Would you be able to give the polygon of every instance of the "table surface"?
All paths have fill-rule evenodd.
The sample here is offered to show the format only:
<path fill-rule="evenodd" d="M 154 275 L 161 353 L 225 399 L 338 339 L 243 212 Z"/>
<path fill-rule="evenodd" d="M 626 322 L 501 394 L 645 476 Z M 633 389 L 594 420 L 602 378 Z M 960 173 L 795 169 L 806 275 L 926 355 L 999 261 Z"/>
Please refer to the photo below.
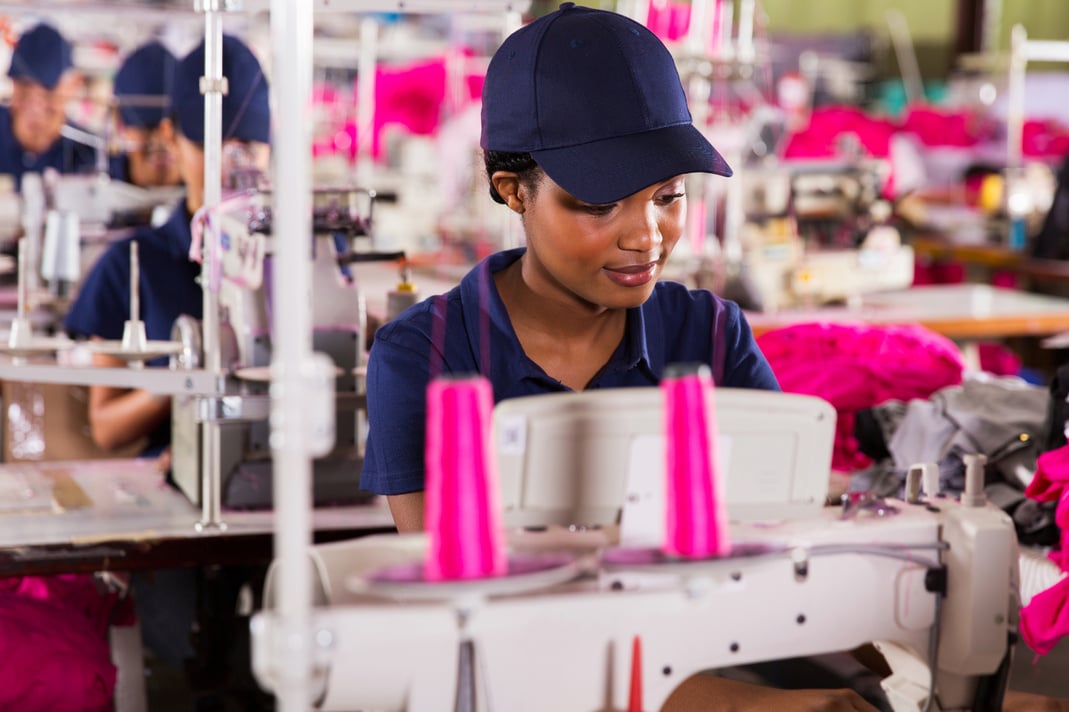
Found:
<path fill-rule="evenodd" d="M 272 511 L 223 511 L 224 529 L 197 529 L 200 510 L 179 492 L 166 484 L 150 458 L 75 462 L 13 463 L 0 465 L 0 575 L 46 571 L 142 568 L 271 560 L 274 519 Z M 325 541 L 393 530 L 392 519 L 384 502 L 366 505 L 315 509 L 312 518 L 317 540 Z"/>
<path fill-rule="evenodd" d="M 998 338 L 1020 336 L 1045 336 L 1069 330 L 1069 299 L 977 284 L 956 284 L 922 286 L 900 291 L 862 295 L 857 305 L 802 309 L 791 309 L 770 313 L 747 313 L 747 318 L 756 335 L 775 329 L 804 322 L 858 322 L 881 325 L 917 323 L 953 339 Z"/>

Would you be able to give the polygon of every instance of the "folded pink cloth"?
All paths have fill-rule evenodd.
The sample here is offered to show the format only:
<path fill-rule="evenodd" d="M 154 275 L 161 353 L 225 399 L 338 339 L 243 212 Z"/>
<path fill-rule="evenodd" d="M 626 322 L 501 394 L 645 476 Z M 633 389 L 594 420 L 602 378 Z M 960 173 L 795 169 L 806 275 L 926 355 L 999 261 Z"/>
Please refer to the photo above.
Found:
<path fill-rule="evenodd" d="M 1021 609 L 1020 628 L 1022 636 L 1029 647 L 1039 655 L 1047 654 L 1069 631 L 1069 577 L 1062 579 L 1049 588 L 1034 595 L 1029 604 Z"/>
<path fill-rule="evenodd" d="M 1062 579 L 1047 589 L 1034 595 L 1029 604 L 1021 609 L 1020 622 L 1021 633 L 1029 647 L 1041 655 L 1048 653 L 1058 641 L 1069 633 L 1069 577 Z M 1055 520 L 1062 532 L 1060 551 L 1050 555 L 1063 571 L 1069 571 L 1069 475 L 1069 445 L 1040 454 L 1037 460 L 1037 470 L 1025 491 L 1025 495 L 1040 502 L 1057 502 Z"/>
<path fill-rule="evenodd" d="M 111 710 L 116 671 L 111 662 L 108 640 L 82 612 L 61 604 L 0 590 L 0 710 L 64 712 L 87 712 Z"/>
<path fill-rule="evenodd" d="M 859 323 L 820 323 L 798 324 L 764 333 L 756 340 L 784 391 L 818 396 L 830 402 L 837 411 L 836 437 L 832 465 L 836 470 L 849 471 L 871 465 L 871 460 L 861 453 L 854 432 L 854 413 L 892 399 L 905 400 L 928 397 L 938 389 L 962 382 L 963 362 L 959 349 L 948 339 L 920 325 L 875 326 Z"/>

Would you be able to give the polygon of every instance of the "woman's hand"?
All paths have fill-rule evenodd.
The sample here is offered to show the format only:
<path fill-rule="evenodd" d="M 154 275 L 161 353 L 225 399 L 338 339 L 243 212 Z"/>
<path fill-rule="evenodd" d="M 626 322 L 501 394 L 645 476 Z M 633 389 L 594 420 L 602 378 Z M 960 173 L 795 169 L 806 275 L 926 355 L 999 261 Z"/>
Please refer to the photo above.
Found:
<path fill-rule="evenodd" d="M 1069 712 L 1069 700 L 1055 698 L 1023 692 L 1010 691 L 1006 692 L 1003 702 L 1003 712 Z"/>

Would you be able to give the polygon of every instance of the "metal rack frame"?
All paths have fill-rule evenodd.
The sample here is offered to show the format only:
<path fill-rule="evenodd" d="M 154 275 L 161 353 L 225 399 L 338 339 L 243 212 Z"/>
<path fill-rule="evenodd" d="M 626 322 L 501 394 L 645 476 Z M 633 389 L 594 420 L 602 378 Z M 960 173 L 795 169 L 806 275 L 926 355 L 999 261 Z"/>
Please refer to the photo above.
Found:
<path fill-rule="evenodd" d="M 311 611 L 311 566 L 307 553 L 311 540 L 311 448 L 317 434 L 307 431 L 303 393 L 309 384 L 306 374 L 315 370 L 311 342 L 311 316 L 308 299 L 284 299 L 274 314 L 273 330 L 293 337 L 282 340 L 273 355 L 271 396 L 272 454 L 274 459 L 275 525 L 275 556 L 278 566 L 277 628 L 272 642 L 274 689 L 281 712 L 307 710 L 312 700 L 315 641 Z M 276 103 L 274 210 L 277 230 L 292 237 L 277 244 L 278 263 L 289 267 L 273 274 L 275 294 L 307 294 L 310 289 L 310 271 L 305 248 L 311 238 L 307 217 L 310 208 L 311 142 L 306 114 L 311 93 L 313 26 L 313 11 L 369 12 L 394 11 L 409 13 L 500 12 L 505 15 L 506 29 L 519 27 L 520 15 L 529 6 L 529 0 L 294 0 L 270 0 L 274 77 L 274 91 L 288 100 Z"/>

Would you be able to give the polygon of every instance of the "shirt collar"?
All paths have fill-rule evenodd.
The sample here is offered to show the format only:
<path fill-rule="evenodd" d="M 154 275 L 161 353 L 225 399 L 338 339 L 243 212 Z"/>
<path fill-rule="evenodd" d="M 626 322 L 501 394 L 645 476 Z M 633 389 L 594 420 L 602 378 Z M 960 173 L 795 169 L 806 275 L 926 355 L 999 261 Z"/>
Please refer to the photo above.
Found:
<path fill-rule="evenodd" d="M 526 251 L 525 246 L 493 253 L 464 277 L 460 286 L 464 317 L 469 327 L 469 344 L 483 374 L 489 373 L 488 368 L 494 370 L 494 383 L 517 384 L 524 380 L 534 379 L 544 383 L 560 385 L 532 361 L 523 352 L 493 278 L 494 274 L 506 268 L 521 258 Z M 595 388 L 603 376 L 623 373 L 640 367 L 652 374 L 656 372 L 649 352 L 645 314 L 647 306 L 656 301 L 656 291 L 644 306 L 629 309 L 627 313 L 627 326 L 623 342 L 598 376 L 590 385 Z M 484 329 L 495 348 L 494 354 L 480 348 Z M 504 372 L 504 379 L 495 378 L 500 371 Z M 505 385 L 506 392 L 497 395 L 506 397 L 509 386 Z"/>

